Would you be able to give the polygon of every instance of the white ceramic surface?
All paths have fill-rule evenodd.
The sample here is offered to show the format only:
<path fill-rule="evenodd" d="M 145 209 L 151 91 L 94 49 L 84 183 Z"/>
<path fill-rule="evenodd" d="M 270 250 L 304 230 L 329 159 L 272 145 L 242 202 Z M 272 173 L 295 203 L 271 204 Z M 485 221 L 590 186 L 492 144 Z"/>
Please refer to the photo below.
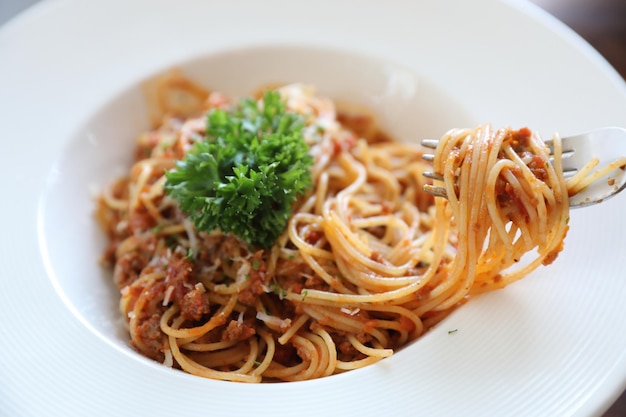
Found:
<path fill-rule="evenodd" d="M 599 415 L 626 387 L 626 338 L 624 334 L 626 283 L 623 264 L 626 196 L 619 196 L 599 206 L 573 212 L 565 250 L 553 265 L 539 270 L 517 284 L 471 301 L 418 341 L 379 364 L 338 376 L 300 383 L 250 385 L 206 380 L 170 370 L 137 355 L 128 345 L 117 311 L 117 296 L 107 274 L 95 264 L 104 244 L 92 216 L 92 191 L 121 173 L 128 162 L 135 135 L 147 126 L 146 111 L 138 85 L 145 78 L 175 65 L 209 88 L 242 95 L 263 83 L 301 81 L 317 84 L 321 93 L 372 107 L 391 134 L 405 140 L 438 135 L 450 127 L 486 122 L 530 127 L 548 135 L 556 130 L 565 135 L 603 125 L 626 125 L 626 85 L 599 55 L 559 22 L 525 2 L 487 0 L 360 2 L 356 0 L 304 2 L 239 0 L 227 2 L 150 0 L 94 2 L 60 0 L 39 5 L 0 29 L 0 116 L 3 128 L 0 138 L 0 187 L 5 202 L 0 210 L 0 256 L 2 260 L 0 302 L 0 415 L 122 416 L 127 415 L 290 415 L 312 412 L 321 415 L 537 415 Z"/>

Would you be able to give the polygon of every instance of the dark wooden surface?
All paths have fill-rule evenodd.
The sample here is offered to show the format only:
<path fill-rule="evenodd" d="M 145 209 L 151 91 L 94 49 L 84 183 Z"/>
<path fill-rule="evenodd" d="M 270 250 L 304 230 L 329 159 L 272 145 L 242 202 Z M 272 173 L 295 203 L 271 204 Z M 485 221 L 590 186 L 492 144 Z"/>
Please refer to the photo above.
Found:
<path fill-rule="evenodd" d="M 626 0 L 531 0 L 562 21 L 584 38 L 604 56 L 626 80 Z M 626 391 L 621 396 L 603 416 L 608 417 L 626 417 Z"/>
<path fill-rule="evenodd" d="M 584 38 L 608 60 L 626 80 L 626 0 L 531 0 L 566 24 Z"/>

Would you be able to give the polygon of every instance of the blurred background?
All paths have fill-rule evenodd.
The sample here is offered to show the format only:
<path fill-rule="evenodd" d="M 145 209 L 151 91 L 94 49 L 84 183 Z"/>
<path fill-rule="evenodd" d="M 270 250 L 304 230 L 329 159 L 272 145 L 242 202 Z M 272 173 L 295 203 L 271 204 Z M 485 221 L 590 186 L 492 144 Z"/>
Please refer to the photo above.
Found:
<path fill-rule="evenodd" d="M 606 58 L 626 80 L 626 0 L 531 0 L 536 4 L 555 16 L 579 34 Z"/>
<path fill-rule="evenodd" d="M 570 27 L 586 40 L 607 59 L 610 64 L 626 79 L 626 0 L 530 0 L 553 15 Z M 39 0 L 0 0 L 0 26 L 25 9 L 39 2 Z M 602 417 L 626 417 L 626 394 L 625 392 Z"/>

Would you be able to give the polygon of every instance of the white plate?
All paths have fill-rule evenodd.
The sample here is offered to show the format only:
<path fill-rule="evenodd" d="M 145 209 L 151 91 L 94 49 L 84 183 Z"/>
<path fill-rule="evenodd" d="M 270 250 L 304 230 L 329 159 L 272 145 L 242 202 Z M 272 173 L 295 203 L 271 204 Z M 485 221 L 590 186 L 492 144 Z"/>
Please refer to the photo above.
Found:
<path fill-rule="evenodd" d="M 626 281 L 623 266 L 626 194 L 572 214 L 566 248 L 554 264 L 507 288 L 471 301 L 418 341 L 384 361 L 368 368 L 319 380 L 297 383 L 248 385 L 200 379 L 147 361 L 129 348 L 116 311 L 117 294 L 95 263 L 104 243 L 92 219 L 91 190 L 119 174 L 137 133 L 148 124 L 137 83 L 157 72 L 176 65 L 211 88 L 242 94 L 265 82 L 301 80 L 318 84 L 322 93 L 371 106 L 386 126 L 400 140 L 437 135 L 452 126 L 491 122 L 496 125 L 529 126 L 547 135 L 556 130 L 565 135 L 603 125 L 626 125 L 626 85 L 598 54 L 560 23 L 527 3 L 490 0 L 360 2 L 356 0 L 307 2 L 238 0 L 170 2 L 153 0 L 92 2 L 70 0 L 43 3 L 0 29 L 0 181 L 3 201 L 0 219 L 1 288 L 0 293 L 0 416 L 56 415 L 71 416 L 172 415 L 284 415 L 311 412 L 321 415 L 560 415 L 598 415 L 626 388 L 626 339 L 624 332 Z"/>

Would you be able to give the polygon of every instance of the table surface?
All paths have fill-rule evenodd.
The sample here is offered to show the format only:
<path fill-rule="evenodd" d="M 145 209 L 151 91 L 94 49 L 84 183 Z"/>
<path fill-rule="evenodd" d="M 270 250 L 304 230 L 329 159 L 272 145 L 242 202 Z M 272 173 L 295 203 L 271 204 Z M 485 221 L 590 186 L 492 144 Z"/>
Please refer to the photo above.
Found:
<path fill-rule="evenodd" d="M 626 79 L 626 0 L 531 0 L 565 23 L 585 39 L 604 56 L 613 67 Z M 39 0 L 1 0 L 0 5 L 0 25 L 22 10 Z M 626 391 L 606 412 L 602 417 L 621 417 L 626 416 Z"/>

